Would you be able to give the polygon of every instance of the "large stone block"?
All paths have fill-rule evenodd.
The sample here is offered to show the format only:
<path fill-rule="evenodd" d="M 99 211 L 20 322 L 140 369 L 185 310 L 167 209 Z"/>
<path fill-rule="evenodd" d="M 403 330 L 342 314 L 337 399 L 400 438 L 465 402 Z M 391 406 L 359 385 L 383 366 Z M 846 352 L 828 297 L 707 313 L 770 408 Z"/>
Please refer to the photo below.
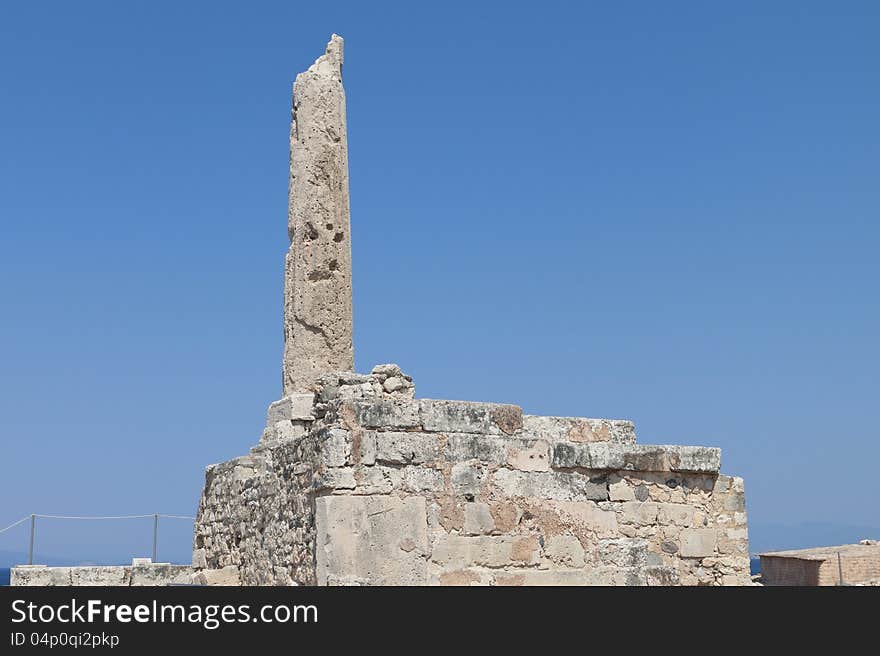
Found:
<path fill-rule="evenodd" d="M 199 572 L 193 577 L 196 584 L 209 586 L 237 586 L 241 585 L 241 581 L 239 568 L 234 565 L 228 565 L 221 568 L 213 569 L 206 569 Z"/>
<path fill-rule="evenodd" d="M 124 566 L 81 566 L 70 568 L 71 586 L 125 586 L 129 585 L 131 574 L 131 568 Z"/>
<path fill-rule="evenodd" d="M 418 466 L 406 466 L 401 469 L 402 476 L 401 479 L 401 487 L 404 491 L 420 494 L 436 494 L 444 492 L 446 487 L 446 481 L 442 471 L 428 467 Z"/>
<path fill-rule="evenodd" d="M 641 570 L 611 566 L 601 566 L 592 568 L 569 569 L 532 570 L 500 572 L 495 574 L 494 581 L 495 585 L 522 586 L 638 586 L 646 584 L 646 572 Z"/>
<path fill-rule="evenodd" d="M 602 470 L 614 470 L 672 472 L 717 472 L 720 467 L 720 449 L 708 447 L 657 445 L 623 445 L 611 443 L 587 443 L 581 444 L 557 443 L 554 447 L 552 463 L 553 468 L 578 468 Z"/>
<path fill-rule="evenodd" d="M 499 465 L 506 463 L 508 450 L 508 440 L 500 437 L 473 433 L 447 433 L 447 441 L 445 451 L 446 460 L 453 463 L 471 460 L 478 460 L 486 463 Z"/>
<path fill-rule="evenodd" d="M 636 568 L 643 568 L 647 565 L 648 545 L 647 540 L 636 538 L 617 538 L 602 541 L 599 550 L 599 559 L 603 565 L 611 565 L 619 567 Z"/>
<path fill-rule="evenodd" d="M 285 420 L 310 421 L 314 420 L 314 393 L 292 393 L 270 404 L 267 411 L 267 418 L 266 427 L 273 427 L 276 423 Z"/>
<path fill-rule="evenodd" d="M 693 528 L 682 530 L 680 534 L 680 553 L 682 557 L 689 558 L 699 558 L 711 556 L 715 553 L 717 538 L 717 530 L 710 528 L 699 529 Z"/>
<path fill-rule="evenodd" d="M 402 399 L 403 400 L 379 400 L 351 403 L 357 424 L 365 428 L 388 430 L 392 430 L 404 428 L 414 428 L 420 426 L 419 407 L 418 401 Z"/>
<path fill-rule="evenodd" d="M 464 517 L 463 532 L 467 535 L 486 535 L 492 533 L 496 528 L 493 516 L 490 508 L 487 504 L 478 502 L 466 503 L 464 507 Z"/>
<path fill-rule="evenodd" d="M 533 565 L 539 563 L 541 546 L 536 537 L 530 536 L 478 536 L 440 535 L 435 542 L 431 556 L 431 561 L 449 569 L 456 570 L 471 567 L 495 567 Z"/>
<path fill-rule="evenodd" d="M 522 411 L 518 406 L 499 404 L 442 400 L 422 399 L 420 403 L 421 421 L 426 431 L 449 433 L 476 433 L 513 434 L 522 427 Z"/>
<path fill-rule="evenodd" d="M 341 429 L 325 429 L 319 434 L 321 459 L 322 464 L 328 467 L 342 467 L 351 464 L 351 436 L 349 432 Z"/>
<path fill-rule="evenodd" d="M 11 573 L 10 586 L 68 586 L 72 585 L 70 567 L 49 567 L 45 565 L 19 565 L 11 569 Z"/>
<path fill-rule="evenodd" d="M 547 440 L 551 442 L 611 442 L 633 444 L 636 440 L 635 428 L 633 422 L 626 420 L 596 419 L 573 417 L 560 417 L 523 415 L 523 435 Z"/>
<path fill-rule="evenodd" d="M 175 565 L 164 563 L 153 563 L 151 564 L 131 567 L 130 586 L 153 586 L 186 585 L 192 584 L 195 572 L 192 567 L 183 565 Z"/>
<path fill-rule="evenodd" d="M 508 445 L 507 452 L 507 465 L 515 469 L 526 471 L 550 471 L 551 452 L 550 443 L 544 440 L 509 440 L 516 443 Z"/>
<path fill-rule="evenodd" d="M 441 452 L 441 442 L 437 434 L 413 432 L 385 431 L 387 432 L 372 432 L 364 436 L 364 440 L 373 440 L 375 444 L 375 461 L 396 464 L 420 464 L 437 460 Z"/>
<path fill-rule="evenodd" d="M 567 567 L 583 567 L 585 562 L 585 551 L 579 539 L 572 535 L 558 535 L 550 538 L 547 542 L 545 549 L 545 555 L 555 564 Z"/>
<path fill-rule="evenodd" d="M 453 465 L 451 469 L 451 483 L 455 494 L 474 497 L 480 494 L 488 478 L 488 471 L 484 465 L 464 462 Z"/>
<path fill-rule="evenodd" d="M 579 473 L 557 472 L 528 472 L 506 469 L 499 469 L 493 475 L 493 483 L 507 496 L 568 501 L 578 501 L 587 500 L 600 501 L 608 499 L 608 490 L 606 481 L 599 479 L 592 479 Z"/>
<path fill-rule="evenodd" d="M 428 551 L 426 507 L 424 498 L 420 496 L 402 497 L 378 495 L 374 496 L 327 496 L 316 498 L 316 521 L 317 527 L 316 550 L 317 581 L 319 585 L 338 583 L 361 583 L 371 585 L 422 585 L 427 583 L 427 571 L 426 558 Z"/>
<path fill-rule="evenodd" d="M 631 524 L 639 526 L 647 526 L 656 524 L 658 516 L 659 508 L 657 503 L 648 501 L 644 502 L 636 501 L 620 503 L 618 506 L 620 517 L 620 522 L 626 524 Z"/>

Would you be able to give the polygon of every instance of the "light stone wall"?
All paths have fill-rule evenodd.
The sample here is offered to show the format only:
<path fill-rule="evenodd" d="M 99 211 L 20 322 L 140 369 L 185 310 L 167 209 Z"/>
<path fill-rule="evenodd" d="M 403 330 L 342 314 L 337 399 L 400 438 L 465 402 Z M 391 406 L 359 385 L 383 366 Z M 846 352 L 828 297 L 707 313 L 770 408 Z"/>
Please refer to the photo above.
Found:
<path fill-rule="evenodd" d="M 415 398 L 411 379 L 393 365 L 382 365 L 367 376 L 348 373 L 324 375 L 311 390 L 270 405 L 265 433 L 250 455 L 209 468 L 195 531 L 196 555 L 210 568 L 237 567 L 243 584 L 394 585 L 742 585 L 750 584 L 747 527 L 742 479 L 719 475 L 720 452 L 712 448 L 637 444 L 631 421 L 523 416 L 519 406 Z"/>
<path fill-rule="evenodd" d="M 86 566 L 52 567 L 44 565 L 22 565 L 12 568 L 10 585 L 15 586 L 147 586 L 192 585 L 196 571 L 190 566 L 161 563 L 126 566 Z"/>
<path fill-rule="evenodd" d="M 880 544 L 872 540 L 865 540 L 858 544 L 844 545 L 765 553 L 761 554 L 761 582 L 766 585 L 777 586 L 833 586 L 840 585 L 842 576 L 843 583 L 847 585 L 876 585 L 880 578 Z"/>

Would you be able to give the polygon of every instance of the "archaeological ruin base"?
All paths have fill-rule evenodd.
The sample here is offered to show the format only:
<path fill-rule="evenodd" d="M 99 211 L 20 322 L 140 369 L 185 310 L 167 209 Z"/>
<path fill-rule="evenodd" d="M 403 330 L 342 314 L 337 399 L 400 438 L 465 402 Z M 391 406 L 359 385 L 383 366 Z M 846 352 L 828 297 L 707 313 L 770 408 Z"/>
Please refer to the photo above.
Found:
<path fill-rule="evenodd" d="M 196 524 L 194 565 L 252 585 L 467 585 L 590 585 L 747 584 L 750 580 L 743 480 L 719 474 L 720 450 L 706 447 L 638 445 L 633 423 L 621 420 L 527 416 L 515 405 L 414 398 L 413 381 L 395 365 L 379 365 L 369 375 L 353 374 L 349 205 L 342 39 L 333 36 L 324 55 L 296 79 L 293 96 L 289 218 L 290 247 L 285 276 L 285 349 L 282 399 L 270 405 L 261 441 L 245 456 L 208 468 Z"/>

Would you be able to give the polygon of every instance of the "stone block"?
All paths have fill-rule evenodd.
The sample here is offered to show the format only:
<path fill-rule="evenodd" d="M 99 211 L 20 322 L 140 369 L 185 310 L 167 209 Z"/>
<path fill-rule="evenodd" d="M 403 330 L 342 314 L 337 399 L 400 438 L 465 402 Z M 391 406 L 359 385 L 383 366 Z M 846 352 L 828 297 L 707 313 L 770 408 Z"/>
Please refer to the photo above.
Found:
<path fill-rule="evenodd" d="M 723 505 L 724 510 L 730 512 L 741 512 L 745 511 L 745 499 L 742 494 L 734 493 L 730 493 L 724 498 Z"/>
<path fill-rule="evenodd" d="M 643 568 L 647 565 L 648 542 L 640 538 L 616 538 L 602 541 L 599 548 L 599 559 L 602 564 L 625 568 Z"/>
<path fill-rule="evenodd" d="M 646 502 L 634 501 L 619 504 L 619 522 L 626 524 L 631 524 L 641 526 L 653 525 L 657 522 L 658 512 L 658 503 L 648 501 Z"/>
<path fill-rule="evenodd" d="M 355 429 L 352 433 L 352 457 L 357 464 L 366 465 L 370 466 L 375 464 L 377 447 L 376 440 L 376 433 L 372 431 L 367 431 L 359 429 Z"/>
<path fill-rule="evenodd" d="M 521 408 L 512 405 L 445 400 L 422 399 L 420 403 L 421 421 L 425 430 L 431 432 L 512 434 L 522 426 L 522 415 Z"/>
<path fill-rule="evenodd" d="M 516 442 L 521 443 L 525 442 L 529 446 L 519 445 L 508 445 L 507 464 L 512 468 L 524 471 L 549 471 L 551 454 L 549 443 L 543 440 L 537 440 L 531 443 L 524 440 L 516 440 Z"/>
<path fill-rule="evenodd" d="M 495 529 L 495 523 L 490 509 L 487 504 L 478 502 L 466 503 L 464 507 L 464 519 L 463 532 L 467 535 L 486 535 L 492 533 Z"/>
<path fill-rule="evenodd" d="M 437 578 L 436 582 L 441 586 L 463 586 L 486 585 L 485 577 L 485 573 L 479 571 L 466 569 L 441 572 Z"/>
<path fill-rule="evenodd" d="M 444 475 L 441 471 L 429 467 L 413 466 L 407 466 L 402 468 L 401 481 L 401 488 L 406 491 L 419 494 L 430 493 L 438 494 L 445 491 L 446 484 Z"/>
<path fill-rule="evenodd" d="M 636 436 L 633 422 L 626 420 L 597 419 L 573 417 L 559 417 L 523 415 L 523 435 L 543 439 L 552 442 L 612 442 L 628 444 L 636 443 Z"/>
<path fill-rule="evenodd" d="M 157 586 L 180 585 L 188 585 L 192 583 L 195 572 L 192 567 L 183 565 L 173 565 L 166 563 L 157 563 L 152 565 L 138 566 L 132 566 L 130 586 Z"/>
<path fill-rule="evenodd" d="M 445 455 L 446 460 L 453 463 L 471 460 L 478 460 L 485 463 L 502 465 L 507 461 L 508 447 L 508 440 L 494 436 L 474 434 L 448 433 Z"/>
<path fill-rule="evenodd" d="M 131 572 L 131 568 L 123 566 L 80 566 L 78 567 L 70 567 L 70 585 L 75 586 L 128 586 L 130 581 Z"/>
<path fill-rule="evenodd" d="M 68 586 L 72 585 L 71 578 L 71 567 L 49 567 L 45 565 L 19 565 L 11 569 L 10 586 Z"/>
<path fill-rule="evenodd" d="M 636 570 L 611 566 L 601 566 L 592 568 L 572 569 L 526 570 L 519 572 L 500 572 L 495 575 L 495 585 L 532 586 L 604 586 L 645 585 L 646 580 L 643 572 Z"/>
<path fill-rule="evenodd" d="M 310 421 L 314 420 L 314 403 L 315 395 L 312 393 L 294 393 L 270 404 L 267 413 L 267 426 L 273 426 L 278 422 L 285 420 L 293 420 Z"/>
<path fill-rule="evenodd" d="M 694 515 L 695 511 L 693 506 L 682 504 L 660 503 L 658 506 L 658 522 L 662 525 L 667 525 L 671 524 L 684 527 L 691 526 L 694 522 Z"/>
<path fill-rule="evenodd" d="M 646 567 L 644 571 L 647 586 L 654 587 L 661 587 L 676 586 L 680 584 L 679 573 L 676 568 L 669 566 L 653 566 L 651 567 Z"/>
<path fill-rule="evenodd" d="M 503 433 L 507 435 L 512 435 L 520 431 L 523 426 L 522 411 L 519 406 L 504 404 L 502 405 L 495 405 L 491 411 L 491 423 Z"/>
<path fill-rule="evenodd" d="M 626 480 L 618 479 L 613 481 L 609 481 L 609 499 L 612 501 L 635 501 L 635 496 L 634 489 Z"/>
<path fill-rule="evenodd" d="M 459 569 L 471 567 L 494 567 L 535 565 L 539 560 L 540 544 L 535 536 L 464 536 L 443 534 L 436 539 L 431 556 L 431 561 L 448 569 Z"/>
<path fill-rule="evenodd" d="M 364 466 L 358 467 L 353 470 L 355 484 L 354 494 L 364 495 L 377 494 L 384 495 L 400 488 L 403 476 L 401 469 L 377 465 L 368 467 Z"/>
<path fill-rule="evenodd" d="M 598 538 L 606 538 L 618 535 L 619 528 L 616 511 L 601 507 L 604 503 L 598 504 L 591 501 L 581 501 L 577 502 L 554 502 L 551 506 L 563 521 L 565 525 L 577 532 L 586 531 Z"/>
<path fill-rule="evenodd" d="M 261 438 L 261 442 L 284 440 L 293 440 L 300 439 L 309 433 L 312 422 L 304 420 L 283 420 L 266 427 Z"/>
<path fill-rule="evenodd" d="M 507 496 L 568 501 L 599 500 L 607 500 L 608 496 L 607 483 L 601 479 L 594 479 L 578 473 L 560 472 L 528 472 L 506 469 L 498 469 L 493 476 L 493 484 Z"/>
<path fill-rule="evenodd" d="M 682 557 L 689 558 L 700 558 L 710 556 L 715 553 L 717 538 L 717 533 L 715 529 L 707 528 L 700 529 L 685 529 L 680 532 L 680 553 Z"/>
<path fill-rule="evenodd" d="M 229 565 L 216 569 L 204 569 L 194 575 L 193 579 L 196 584 L 210 586 L 237 586 L 241 585 L 241 581 L 239 569 L 236 565 Z"/>
<path fill-rule="evenodd" d="M 436 461 L 441 453 L 441 443 L 439 438 L 436 434 L 412 432 L 402 432 L 389 431 L 372 433 L 371 438 L 376 446 L 375 461 L 396 464 L 418 464 Z"/>
<path fill-rule="evenodd" d="M 623 445 L 611 443 L 586 443 L 582 444 L 558 443 L 554 447 L 552 463 L 553 468 L 578 468 L 603 470 L 653 471 L 717 472 L 720 467 L 720 449 L 707 447 L 660 445 Z"/>
<path fill-rule="evenodd" d="M 414 428 L 420 426 L 419 402 L 410 400 L 374 400 L 376 401 L 357 402 L 352 404 L 356 421 L 361 427 L 368 428 L 391 430 L 405 428 Z"/>
<path fill-rule="evenodd" d="M 460 495 L 478 496 L 487 480 L 488 474 L 485 466 L 466 462 L 453 465 L 451 469 L 451 481 L 454 493 Z"/>
<path fill-rule="evenodd" d="M 427 583 L 426 556 L 428 552 L 427 525 L 425 498 L 418 496 L 400 498 L 395 496 L 378 495 L 374 496 L 327 496 L 316 498 L 316 572 L 318 585 L 326 585 L 332 577 L 355 579 L 370 585 L 423 585 Z"/>
<path fill-rule="evenodd" d="M 342 467 L 351 464 L 351 436 L 348 431 L 341 429 L 334 428 L 322 430 L 319 435 L 319 446 L 321 457 L 321 462 L 328 467 Z"/>
<path fill-rule="evenodd" d="M 545 555 L 554 563 L 566 567 L 583 567 L 585 562 L 584 558 L 585 551 L 580 541 L 577 537 L 570 535 L 558 535 L 550 538 L 547 542 L 545 549 Z"/>
<path fill-rule="evenodd" d="M 315 490 L 322 490 L 326 489 L 337 490 L 353 490 L 357 485 L 354 468 L 349 467 L 332 468 L 324 468 L 315 475 L 314 486 Z"/>

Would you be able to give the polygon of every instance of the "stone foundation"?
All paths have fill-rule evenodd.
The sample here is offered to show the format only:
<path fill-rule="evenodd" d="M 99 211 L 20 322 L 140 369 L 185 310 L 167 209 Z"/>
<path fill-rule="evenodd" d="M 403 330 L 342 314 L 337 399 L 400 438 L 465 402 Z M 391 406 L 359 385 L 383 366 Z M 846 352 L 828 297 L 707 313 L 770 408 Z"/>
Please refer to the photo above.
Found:
<path fill-rule="evenodd" d="M 415 398 L 411 379 L 393 365 L 382 365 L 366 376 L 348 373 L 324 375 L 309 393 L 291 395 L 271 405 L 262 439 L 249 455 L 208 467 L 195 528 L 195 562 L 212 569 L 236 568 L 245 585 L 697 585 L 750 584 L 747 528 L 742 479 L 720 475 L 720 450 L 706 447 L 638 445 L 631 421 L 523 415 L 519 406 Z"/>
<path fill-rule="evenodd" d="M 150 586 L 191 585 L 194 581 L 195 569 L 190 566 L 161 563 L 135 563 L 130 566 L 86 566 L 52 567 L 44 565 L 22 565 L 12 568 L 10 586 Z"/>

